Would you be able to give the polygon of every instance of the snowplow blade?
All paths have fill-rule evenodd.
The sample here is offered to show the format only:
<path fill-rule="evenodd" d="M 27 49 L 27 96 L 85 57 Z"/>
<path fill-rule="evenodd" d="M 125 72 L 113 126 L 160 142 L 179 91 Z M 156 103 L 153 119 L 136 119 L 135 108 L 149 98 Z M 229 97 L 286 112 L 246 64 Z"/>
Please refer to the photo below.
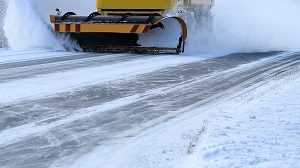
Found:
<path fill-rule="evenodd" d="M 101 52 L 125 52 L 150 53 L 174 53 L 178 54 L 184 51 L 184 42 L 187 37 L 187 26 L 183 19 L 176 17 L 164 17 L 157 15 L 146 16 L 132 15 L 121 15 L 103 16 L 96 12 L 93 13 L 87 17 L 85 16 L 77 16 L 74 12 L 69 12 L 62 16 L 58 15 L 51 15 L 50 20 L 54 25 L 54 31 L 58 33 L 64 33 L 69 34 L 72 38 L 76 39 L 78 43 L 84 51 Z M 160 31 L 160 35 L 156 35 L 157 38 L 151 38 L 151 34 L 161 30 L 162 31 L 167 31 L 164 22 L 170 20 L 174 20 L 179 26 L 179 34 L 175 46 L 165 45 L 161 45 L 157 43 L 159 37 L 162 41 L 166 41 L 169 37 L 163 38 Z M 144 42 L 148 45 L 143 45 Z"/>

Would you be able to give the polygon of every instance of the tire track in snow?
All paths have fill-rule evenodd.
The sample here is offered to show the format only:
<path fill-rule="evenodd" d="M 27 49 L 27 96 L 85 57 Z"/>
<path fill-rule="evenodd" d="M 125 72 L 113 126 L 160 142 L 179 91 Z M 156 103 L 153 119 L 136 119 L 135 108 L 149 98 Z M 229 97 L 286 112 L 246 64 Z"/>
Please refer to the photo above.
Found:
<path fill-rule="evenodd" d="M 168 87 L 172 87 L 194 81 L 224 70 L 233 68 L 241 64 L 253 61 L 259 58 L 268 57 L 270 54 L 260 54 L 260 56 L 247 55 L 239 56 L 240 60 L 237 64 L 232 64 L 231 57 L 237 57 L 235 56 L 228 56 L 219 58 L 181 65 L 174 67 L 163 69 L 153 72 L 136 76 L 136 77 L 128 79 L 117 80 L 110 82 L 87 87 L 71 92 L 55 95 L 51 98 L 20 102 L 21 103 L 16 103 L 0 108 L 2 112 L 2 122 L 0 119 L 0 131 L 10 127 L 11 128 L 23 124 L 40 120 L 45 120 L 45 118 L 52 118 L 54 114 L 59 116 L 63 115 L 63 116 L 83 108 L 86 108 L 115 100 L 137 94 L 143 94 L 148 91 Z M 273 56 L 271 60 L 275 59 Z"/>
<path fill-rule="evenodd" d="M 97 67 L 76 69 L 77 70 L 71 70 L 66 72 L 49 74 L 45 75 L 41 75 L 35 78 L 29 79 L 24 79 L 0 84 L 0 92 L 1 94 L 0 103 L 3 104 L 11 103 L 17 101 L 27 99 L 35 99 L 59 93 L 69 91 L 86 86 L 94 85 L 116 80 L 121 79 L 129 78 L 141 74 L 152 72 L 161 69 L 169 67 L 176 66 L 193 62 L 199 61 L 199 59 L 190 57 L 168 56 L 163 57 L 149 58 L 141 60 L 130 61 L 111 65 Z"/>
<path fill-rule="evenodd" d="M 161 85 L 155 89 L 149 89 L 148 84 L 143 86 L 147 88 L 144 93 L 137 94 L 133 94 L 122 99 L 118 99 L 101 105 L 80 110 L 60 120 L 49 120 L 43 123 L 37 123 L 37 125 L 29 125 L 19 128 L 19 136 L 14 137 L 10 140 L 17 140 L 19 137 L 21 141 L 1 148 L 0 157 L 5 156 L 6 161 L 0 160 L 4 165 L 21 165 L 29 167 L 31 166 L 46 167 L 53 161 L 63 157 L 84 153 L 100 143 L 117 136 L 122 132 L 133 129 L 137 127 L 150 126 L 156 122 L 162 122 L 161 117 L 169 114 L 176 113 L 185 107 L 206 99 L 213 96 L 242 83 L 248 80 L 259 80 L 267 76 L 263 75 L 256 79 L 257 76 L 262 73 L 276 73 L 272 70 L 279 66 L 285 65 L 290 62 L 298 61 L 300 56 L 287 56 L 281 55 L 282 58 L 267 59 L 259 63 L 259 68 L 254 64 L 250 63 L 248 67 L 242 66 L 235 69 L 229 68 L 229 70 L 222 72 L 220 71 L 210 76 L 203 78 L 191 75 L 191 80 L 183 82 L 176 82 L 169 86 Z M 149 81 L 158 81 L 151 74 L 145 74 Z M 176 81 L 181 80 L 169 76 L 169 81 Z M 177 70 L 173 69 L 173 73 L 180 72 L 181 65 Z M 5 162 L 14 158 L 17 162 Z M 23 146 L 23 149 L 15 148 L 17 146 Z M 0 136 L 5 137 L 3 133 L 1 131 Z M 26 156 L 27 161 L 21 159 Z M 21 135 L 27 132 L 27 136 Z M 31 153 L 30 149 L 35 149 Z M 161 79 L 166 76 L 160 76 Z M 150 125 L 146 122 L 152 122 Z M 36 133 L 33 129 L 37 129 Z M 37 151 L 37 145 L 39 150 Z"/>
<path fill-rule="evenodd" d="M 51 50 L 40 49 L 36 49 L 34 50 L 18 50 L 20 51 L 16 50 L 6 50 L 0 51 L 1 55 L 1 57 L 6 57 L 21 56 L 28 55 L 26 54 L 30 55 L 35 54 L 33 55 L 37 54 L 41 54 L 45 53 L 54 52 Z"/>
<path fill-rule="evenodd" d="M 28 78 L 32 78 L 36 77 L 40 75 L 53 73 L 62 72 L 74 69 L 89 67 L 93 67 L 106 65 L 118 63 L 132 60 L 137 59 L 141 59 L 146 57 L 146 55 L 143 56 L 124 54 L 106 55 L 94 54 L 84 54 L 80 55 L 76 55 L 72 57 L 68 56 L 64 57 L 52 58 L 30 61 L 20 62 L 9 64 L 5 64 L 4 69 L 0 71 L 0 83 L 8 82 L 14 80 L 18 80 Z"/>
<path fill-rule="evenodd" d="M 76 52 L 65 52 L 61 51 L 45 50 L 30 50 L 28 51 L 0 51 L 0 65 L 1 69 L 7 64 L 19 63 L 20 62 L 32 61 L 42 59 L 52 58 L 59 57 L 63 57 L 63 56 L 67 57 L 67 56 L 71 58 L 77 55 L 84 55 L 84 53 Z"/>
<path fill-rule="evenodd" d="M 238 85 L 242 79 L 248 80 L 252 77 L 262 74 L 277 67 L 288 66 L 290 62 L 295 63 L 300 62 L 300 57 L 295 57 L 294 59 L 288 58 L 287 60 L 281 59 L 279 63 L 275 63 L 275 65 L 268 65 L 269 60 L 246 64 L 239 67 L 214 73 L 209 76 L 196 79 L 163 87 L 157 89 L 149 90 L 142 94 L 137 94 L 107 102 L 101 105 L 94 106 L 76 111 L 69 115 L 61 115 L 59 120 L 52 118 L 48 118 L 45 120 L 32 123 L 0 132 L 0 137 L 2 137 L 2 142 L 10 143 L 14 143 L 14 140 L 19 140 L 32 134 L 41 134 L 63 125 L 87 118 L 89 118 L 103 112 L 124 107 L 136 103 L 144 102 L 146 100 L 155 104 L 159 105 L 160 102 L 167 102 L 168 108 L 161 108 L 164 109 L 176 109 L 180 109 L 180 106 L 185 107 L 198 102 L 209 97 L 208 95 L 215 95 L 230 88 L 230 87 Z M 259 67 L 259 70 L 251 72 L 254 67 Z M 231 80 L 226 83 L 223 82 L 230 78 Z M 182 100 L 177 104 L 176 99 Z M 242 75 L 246 72 L 250 73 L 246 75 Z M 200 98 L 199 95 L 206 95 Z M 218 82 L 217 86 L 213 85 Z M 217 78 L 220 81 L 216 81 Z M 138 105 L 134 105 L 136 108 Z M 126 109 L 132 109 L 131 107 Z M 194 101 L 194 103 L 190 102 Z M 0 146 L 1 148 L 1 141 Z"/>

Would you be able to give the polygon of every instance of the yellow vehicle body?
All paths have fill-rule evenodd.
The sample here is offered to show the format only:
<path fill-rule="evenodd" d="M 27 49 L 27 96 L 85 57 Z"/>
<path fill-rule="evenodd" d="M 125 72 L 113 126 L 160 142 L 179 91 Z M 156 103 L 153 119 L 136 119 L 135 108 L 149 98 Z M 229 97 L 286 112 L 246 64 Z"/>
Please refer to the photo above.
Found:
<path fill-rule="evenodd" d="M 134 14 L 144 14 L 157 13 L 162 14 L 166 10 L 170 10 L 174 5 L 174 0 L 97 0 L 97 10 L 100 12 L 104 13 L 104 15 L 117 14 L 131 13 Z"/>

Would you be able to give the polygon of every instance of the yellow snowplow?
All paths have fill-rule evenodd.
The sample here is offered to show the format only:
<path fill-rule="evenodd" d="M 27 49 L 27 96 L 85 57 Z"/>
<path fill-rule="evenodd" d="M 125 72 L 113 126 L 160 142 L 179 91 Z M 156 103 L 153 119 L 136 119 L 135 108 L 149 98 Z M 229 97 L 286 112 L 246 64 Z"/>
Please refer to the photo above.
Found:
<path fill-rule="evenodd" d="M 105 52 L 127 52 L 150 53 L 174 53 L 178 54 L 184 51 L 184 45 L 188 35 L 187 24 L 180 16 L 185 9 L 189 9 L 193 6 L 206 6 L 211 7 L 213 4 L 213 0 L 97 0 L 97 10 L 88 16 L 78 16 L 73 12 L 68 12 L 62 15 L 61 15 L 59 9 L 57 15 L 51 15 L 50 20 L 54 25 L 54 31 L 60 33 L 68 33 L 72 38 L 76 39 L 78 43 L 84 51 Z"/>

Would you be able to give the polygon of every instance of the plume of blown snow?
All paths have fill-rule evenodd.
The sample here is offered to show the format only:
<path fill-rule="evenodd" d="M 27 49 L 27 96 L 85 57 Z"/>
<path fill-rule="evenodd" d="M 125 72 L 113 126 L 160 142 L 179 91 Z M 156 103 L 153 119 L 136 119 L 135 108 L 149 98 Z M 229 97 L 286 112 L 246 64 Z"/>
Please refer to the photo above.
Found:
<path fill-rule="evenodd" d="M 283 51 L 300 50 L 300 1 L 296 0 L 216 0 L 216 3 L 212 10 L 214 18 L 212 31 L 202 31 L 196 28 L 190 30 L 190 36 L 188 44 L 188 53 L 192 54 L 203 53 L 203 52 L 210 53 L 214 52 L 219 53 L 253 52 L 274 51 Z"/>
<path fill-rule="evenodd" d="M 41 48 L 60 49 L 64 48 L 58 44 L 60 44 L 57 39 L 56 39 L 37 13 L 30 1 L 26 0 L 8 0 L 7 14 L 4 23 L 5 36 L 6 36 L 10 48 L 16 50 L 32 48 Z"/>
<path fill-rule="evenodd" d="M 7 41 L 4 34 L 3 25 L 4 19 L 5 17 L 7 4 L 5 0 L 0 0 L 0 48 L 2 48 L 6 47 L 7 43 Z"/>
<path fill-rule="evenodd" d="M 74 48 L 71 46 L 76 46 L 75 42 L 69 40 L 68 36 L 62 36 L 56 35 L 50 30 L 52 29 L 42 18 L 35 6 L 30 0 L 7 0 L 6 18 L 4 20 L 4 25 L 3 27 L 5 32 L 5 36 L 8 42 L 9 47 L 14 50 L 30 49 L 35 48 L 42 48 L 58 50 L 62 50 Z"/>

